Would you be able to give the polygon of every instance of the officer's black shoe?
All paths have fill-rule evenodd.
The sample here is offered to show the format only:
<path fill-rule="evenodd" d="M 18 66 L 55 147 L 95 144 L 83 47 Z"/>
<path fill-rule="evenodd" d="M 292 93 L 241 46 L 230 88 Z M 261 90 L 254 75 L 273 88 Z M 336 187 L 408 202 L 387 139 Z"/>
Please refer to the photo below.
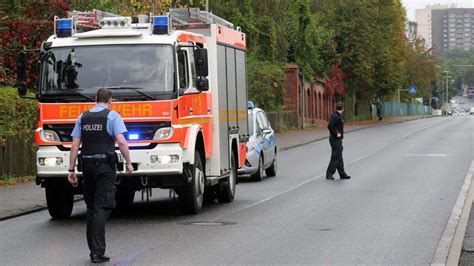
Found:
<path fill-rule="evenodd" d="M 326 179 L 329 180 L 334 180 L 336 179 L 332 176 L 334 175 L 326 175 Z"/>
<path fill-rule="evenodd" d="M 344 175 L 339 178 L 344 179 L 349 179 L 352 177 L 348 175 Z"/>
<path fill-rule="evenodd" d="M 92 255 L 90 256 L 91 258 L 91 262 L 94 263 L 101 263 L 110 261 L 110 257 L 109 257 L 102 255 Z"/>

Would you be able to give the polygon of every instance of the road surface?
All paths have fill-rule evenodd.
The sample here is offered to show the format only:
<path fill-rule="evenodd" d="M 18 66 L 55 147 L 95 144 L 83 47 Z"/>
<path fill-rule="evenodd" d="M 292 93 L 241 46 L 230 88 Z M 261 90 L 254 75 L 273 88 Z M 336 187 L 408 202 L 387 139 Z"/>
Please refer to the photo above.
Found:
<path fill-rule="evenodd" d="M 349 133 L 344 138 L 344 154 L 347 172 L 354 177 L 350 180 L 326 181 L 324 176 L 330 153 L 329 142 L 324 140 L 279 153 L 279 171 L 277 176 L 260 182 L 240 181 L 235 202 L 228 204 L 207 204 L 201 214 L 193 216 L 183 215 L 178 211 L 176 199 L 169 198 L 167 190 L 154 190 L 152 202 L 141 202 L 140 193 L 136 194 L 136 202 L 129 211 L 114 213 L 107 225 L 107 253 L 112 259 L 111 264 L 125 265 L 178 264 L 419 264 L 430 264 L 474 156 L 474 116 L 461 116 L 418 120 L 365 129 Z M 46 210 L 0 222 L 0 260 L 3 265 L 80 265 L 89 263 L 85 234 L 85 206 L 82 201 L 75 204 L 72 218 L 64 221 L 51 220 Z"/>

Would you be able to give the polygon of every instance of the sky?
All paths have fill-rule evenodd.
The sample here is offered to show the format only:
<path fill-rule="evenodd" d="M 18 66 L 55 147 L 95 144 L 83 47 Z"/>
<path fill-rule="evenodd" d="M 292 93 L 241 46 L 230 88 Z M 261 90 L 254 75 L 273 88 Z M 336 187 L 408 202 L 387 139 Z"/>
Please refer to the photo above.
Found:
<path fill-rule="evenodd" d="M 422 9 L 426 7 L 426 5 L 445 4 L 443 5 L 449 4 L 447 5 L 456 4 L 458 8 L 459 7 L 470 8 L 474 8 L 474 0 L 402 0 L 402 1 L 404 5 L 407 10 L 407 15 L 409 20 L 414 21 L 415 19 L 415 9 Z"/>

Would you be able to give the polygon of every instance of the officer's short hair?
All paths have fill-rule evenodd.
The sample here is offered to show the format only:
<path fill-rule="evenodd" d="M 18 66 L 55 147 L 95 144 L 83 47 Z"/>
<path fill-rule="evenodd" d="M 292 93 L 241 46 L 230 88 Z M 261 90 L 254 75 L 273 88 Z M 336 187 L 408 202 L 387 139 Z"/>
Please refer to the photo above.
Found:
<path fill-rule="evenodd" d="M 336 105 L 336 110 L 339 111 L 343 110 L 344 108 L 344 103 L 342 102 L 337 102 Z"/>
<path fill-rule="evenodd" d="M 96 99 L 98 103 L 103 102 L 101 103 L 105 103 L 107 102 L 112 98 L 112 94 L 111 90 L 110 90 L 106 88 L 102 88 L 98 90 L 97 93 Z"/>

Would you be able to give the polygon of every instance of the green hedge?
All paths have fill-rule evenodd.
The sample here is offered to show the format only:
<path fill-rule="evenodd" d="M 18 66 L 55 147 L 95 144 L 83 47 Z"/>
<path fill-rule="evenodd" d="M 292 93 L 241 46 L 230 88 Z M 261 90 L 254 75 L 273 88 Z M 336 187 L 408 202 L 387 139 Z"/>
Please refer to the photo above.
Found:
<path fill-rule="evenodd" d="M 37 126 L 38 111 L 37 106 L 37 101 L 30 99 L 23 99 L 18 96 L 16 88 L 8 87 L 0 87 L 0 140 L 9 137 L 11 137 L 26 141 L 31 139 L 33 132 Z"/>

